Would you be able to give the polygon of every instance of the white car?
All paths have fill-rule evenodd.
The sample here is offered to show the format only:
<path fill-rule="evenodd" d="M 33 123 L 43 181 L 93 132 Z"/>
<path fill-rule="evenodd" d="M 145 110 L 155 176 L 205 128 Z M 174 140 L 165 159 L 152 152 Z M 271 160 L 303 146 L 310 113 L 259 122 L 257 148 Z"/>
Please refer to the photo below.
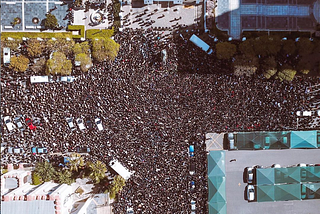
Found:
<path fill-rule="evenodd" d="M 73 123 L 73 119 L 68 117 L 67 116 L 66 120 L 70 129 L 73 130 L 75 129 L 75 127 Z"/>
<path fill-rule="evenodd" d="M 192 213 L 195 213 L 196 207 L 196 202 L 193 200 L 191 200 L 191 209 Z"/>
<path fill-rule="evenodd" d="M 102 131 L 103 129 L 102 123 L 100 118 L 95 118 L 95 122 L 97 126 L 99 131 Z"/>
<path fill-rule="evenodd" d="M 250 201 L 254 201 L 255 199 L 255 193 L 254 186 L 252 185 L 248 185 L 247 188 L 247 199 L 250 203 Z"/>
<path fill-rule="evenodd" d="M 84 125 L 83 120 L 81 118 L 77 118 L 79 119 L 76 119 L 76 122 L 80 130 L 85 130 L 86 129 Z"/>
<path fill-rule="evenodd" d="M 132 207 L 128 207 L 127 210 L 127 214 L 134 214 L 134 211 Z"/>
<path fill-rule="evenodd" d="M 249 167 L 246 167 L 245 169 L 245 173 L 246 181 L 247 183 L 252 184 L 253 182 L 253 168 Z"/>
<path fill-rule="evenodd" d="M 73 76 L 61 76 L 61 77 L 57 79 L 61 82 L 73 82 L 77 79 Z"/>
<path fill-rule="evenodd" d="M 6 116 L 5 118 L 4 116 L 4 123 L 5 123 L 7 128 L 10 133 L 12 131 L 16 128 L 15 123 L 14 125 L 10 117 L 11 116 Z"/>

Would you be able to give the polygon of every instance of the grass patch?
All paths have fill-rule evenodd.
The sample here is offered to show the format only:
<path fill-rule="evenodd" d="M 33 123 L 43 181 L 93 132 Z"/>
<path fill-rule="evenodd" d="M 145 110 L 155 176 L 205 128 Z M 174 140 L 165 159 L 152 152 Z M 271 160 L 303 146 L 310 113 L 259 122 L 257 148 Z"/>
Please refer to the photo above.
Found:
<path fill-rule="evenodd" d="M 22 37 L 31 38 L 37 38 L 37 37 L 45 39 L 49 39 L 53 37 L 56 38 L 65 38 L 69 37 L 70 38 L 72 37 L 72 33 L 70 32 L 48 33 L 50 32 L 2 32 L 1 35 L 2 38 L 6 38 L 10 37 L 16 39 L 21 39 L 22 41 Z"/>
<path fill-rule="evenodd" d="M 79 31 L 79 35 L 72 35 L 72 38 L 76 39 L 80 39 L 85 37 L 85 26 L 83 25 L 68 25 L 68 26 L 67 30 L 70 31 Z"/>
<path fill-rule="evenodd" d="M 114 35 L 114 30 L 113 28 L 111 29 L 91 29 L 86 31 L 86 39 L 92 39 L 101 37 L 105 38 L 109 38 Z"/>

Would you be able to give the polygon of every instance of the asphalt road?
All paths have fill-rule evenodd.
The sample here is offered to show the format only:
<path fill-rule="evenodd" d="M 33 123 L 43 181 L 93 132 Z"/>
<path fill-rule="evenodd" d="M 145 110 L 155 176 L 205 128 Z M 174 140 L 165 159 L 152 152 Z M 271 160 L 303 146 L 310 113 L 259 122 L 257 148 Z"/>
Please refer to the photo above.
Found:
<path fill-rule="evenodd" d="M 286 150 L 277 150 L 255 151 L 226 151 L 226 186 L 227 208 L 227 214 L 268 214 L 272 213 L 285 214 L 315 214 L 320 213 L 320 199 L 297 201 L 259 202 L 261 203 L 255 202 L 248 203 L 244 198 L 244 193 L 246 185 L 243 181 L 243 172 L 245 167 L 255 165 L 270 166 L 275 163 L 279 164 L 283 167 L 300 163 L 320 163 L 320 149 L 306 150 L 296 150 L 290 149 Z M 238 160 L 234 162 L 228 162 L 232 159 Z"/>

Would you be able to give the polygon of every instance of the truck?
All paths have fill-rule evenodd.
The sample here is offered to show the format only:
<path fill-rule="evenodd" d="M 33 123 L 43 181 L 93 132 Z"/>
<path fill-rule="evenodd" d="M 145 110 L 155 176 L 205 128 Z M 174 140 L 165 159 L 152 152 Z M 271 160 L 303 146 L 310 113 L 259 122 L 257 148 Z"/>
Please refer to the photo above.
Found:
<path fill-rule="evenodd" d="M 211 54 L 213 51 L 208 44 L 204 42 L 204 41 L 194 34 L 190 37 L 190 39 L 189 40 L 204 51 L 208 54 Z"/>

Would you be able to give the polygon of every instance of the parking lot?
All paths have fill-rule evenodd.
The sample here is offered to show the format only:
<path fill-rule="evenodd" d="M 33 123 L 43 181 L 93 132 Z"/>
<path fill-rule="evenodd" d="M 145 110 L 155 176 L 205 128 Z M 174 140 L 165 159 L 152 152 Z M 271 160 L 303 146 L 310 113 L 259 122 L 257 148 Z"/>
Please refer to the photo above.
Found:
<path fill-rule="evenodd" d="M 257 214 L 272 213 L 291 214 L 295 213 L 300 214 L 308 214 L 319 213 L 320 207 L 320 200 L 315 199 L 311 200 L 297 201 L 261 202 L 263 203 L 254 202 L 248 203 L 244 198 L 244 193 L 246 185 L 243 181 L 243 171 L 246 166 L 261 165 L 265 167 L 270 166 L 273 164 L 279 164 L 284 167 L 301 163 L 320 163 L 320 150 L 317 149 L 313 150 L 297 150 L 289 149 L 287 150 L 250 151 L 226 151 L 226 186 L 227 208 L 227 213 L 238 213 Z M 236 161 L 230 162 L 231 159 L 236 159 Z"/>

